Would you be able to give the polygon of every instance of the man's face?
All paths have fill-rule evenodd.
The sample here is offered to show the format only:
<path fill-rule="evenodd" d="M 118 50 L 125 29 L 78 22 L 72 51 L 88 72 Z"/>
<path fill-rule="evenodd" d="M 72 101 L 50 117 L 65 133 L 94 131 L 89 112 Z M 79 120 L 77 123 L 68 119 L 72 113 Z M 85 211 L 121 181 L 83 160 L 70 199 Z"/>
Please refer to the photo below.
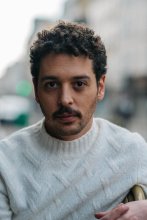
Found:
<path fill-rule="evenodd" d="M 45 126 L 48 133 L 52 136 L 60 139 L 67 140 L 72 140 L 78 138 L 84 134 L 90 129 L 92 122 L 93 114 L 95 110 L 97 101 L 102 99 L 104 95 L 104 90 L 105 76 L 103 75 L 100 80 L 98 84 L 97 84 L 95 76 L 93 72 L 92 64 L 92 60 L 84 56 L 75 57 L 70 55 L 62 54 L 49 54 L 44 57 L 41 62 L 39 74 L 38 81 L 34 81 L 35 93 L 36 99 L 40 106 L 45 117 Z"/>

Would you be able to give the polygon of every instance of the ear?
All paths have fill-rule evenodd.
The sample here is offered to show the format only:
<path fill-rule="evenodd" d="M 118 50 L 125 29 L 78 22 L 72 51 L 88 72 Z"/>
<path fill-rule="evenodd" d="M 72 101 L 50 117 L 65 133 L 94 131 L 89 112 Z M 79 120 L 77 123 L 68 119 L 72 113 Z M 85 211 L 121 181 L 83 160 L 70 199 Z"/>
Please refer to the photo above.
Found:
<path fill-rule="evenodd" d="M 38 82 L 36 78 L 32 78 L 33 86 L 34 86 L 34 90 L 35 98 L 36 102 L 40 102 L 38 100 L 38 95 L 37 90 L 38 86 Z"/>
<path fill-rule="evenodd" d="M 105 93 L 105 82 L 106 76 L 103 74 L 98 82 L 98 92 L 97 97 L 98 101 L 99 101 L 103 100 Z"/>

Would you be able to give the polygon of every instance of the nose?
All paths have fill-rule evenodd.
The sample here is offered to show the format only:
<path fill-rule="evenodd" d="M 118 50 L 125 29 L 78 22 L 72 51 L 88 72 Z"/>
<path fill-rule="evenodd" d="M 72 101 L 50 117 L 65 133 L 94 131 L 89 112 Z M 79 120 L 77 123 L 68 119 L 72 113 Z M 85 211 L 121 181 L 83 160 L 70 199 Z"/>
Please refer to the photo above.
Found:
<path fill-rule="evenodd" d="M 58 101 L 59 104 L 64 106 L 68 106 L 73 104 L 73 100 L 72 93 L 71 89 L 67 86 L 65 86 L 61 88 Z"/>

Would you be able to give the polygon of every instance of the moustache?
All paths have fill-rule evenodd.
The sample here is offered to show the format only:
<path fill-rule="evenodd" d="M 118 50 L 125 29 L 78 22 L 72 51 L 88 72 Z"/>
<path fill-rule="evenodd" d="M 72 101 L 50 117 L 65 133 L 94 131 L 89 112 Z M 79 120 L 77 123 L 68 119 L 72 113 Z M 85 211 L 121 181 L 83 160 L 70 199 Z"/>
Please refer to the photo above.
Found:
<path fill-rule="evenodd" d="M 53 113 L 53 118 L 57 118 L 63 116 L 65 114 L 71 114 L 69 115 L 75 116 L 81 118 L 82 116 L 80 112 L 73 109 L 69 107 L 60 107 L 57 111 Z"/>

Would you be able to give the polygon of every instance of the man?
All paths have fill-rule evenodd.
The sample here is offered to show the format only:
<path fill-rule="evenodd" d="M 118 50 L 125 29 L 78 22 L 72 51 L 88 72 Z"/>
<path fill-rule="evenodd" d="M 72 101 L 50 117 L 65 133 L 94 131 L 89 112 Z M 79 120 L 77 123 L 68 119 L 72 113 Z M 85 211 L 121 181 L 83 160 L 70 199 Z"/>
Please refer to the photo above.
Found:
<path fill-rule="evenodd" d="M 13 134 L 0 142 L 0 220 L 74 220 L 78 219 L 83 220 L 91 220 L 96 218 L 100 218 L 104 220 L 129 220 L 137 219 L 142 220 L 147 219 L 147 200 L 129 203 L 126 205 L 120 204 L 129 191 L 130 188 L 137 183 L 141 185 L 147 195 L 147 145 L 142 137 L 107 121 L 103 119 L 93 117 L 97 102 L 103 99 L 105 90 L 106 58 L 106 53 L 105 48 L 99 36 L 95 35 L 93 31 L 87 27 L 72 23 L 61 22 L 51 29 L 42 31 L 32 46 L 30 52 L 31 71 L 34 87 L 36 100 L 39 104 L 44 115 L 44 119 L 33 125 L 23 129 Z"/>

